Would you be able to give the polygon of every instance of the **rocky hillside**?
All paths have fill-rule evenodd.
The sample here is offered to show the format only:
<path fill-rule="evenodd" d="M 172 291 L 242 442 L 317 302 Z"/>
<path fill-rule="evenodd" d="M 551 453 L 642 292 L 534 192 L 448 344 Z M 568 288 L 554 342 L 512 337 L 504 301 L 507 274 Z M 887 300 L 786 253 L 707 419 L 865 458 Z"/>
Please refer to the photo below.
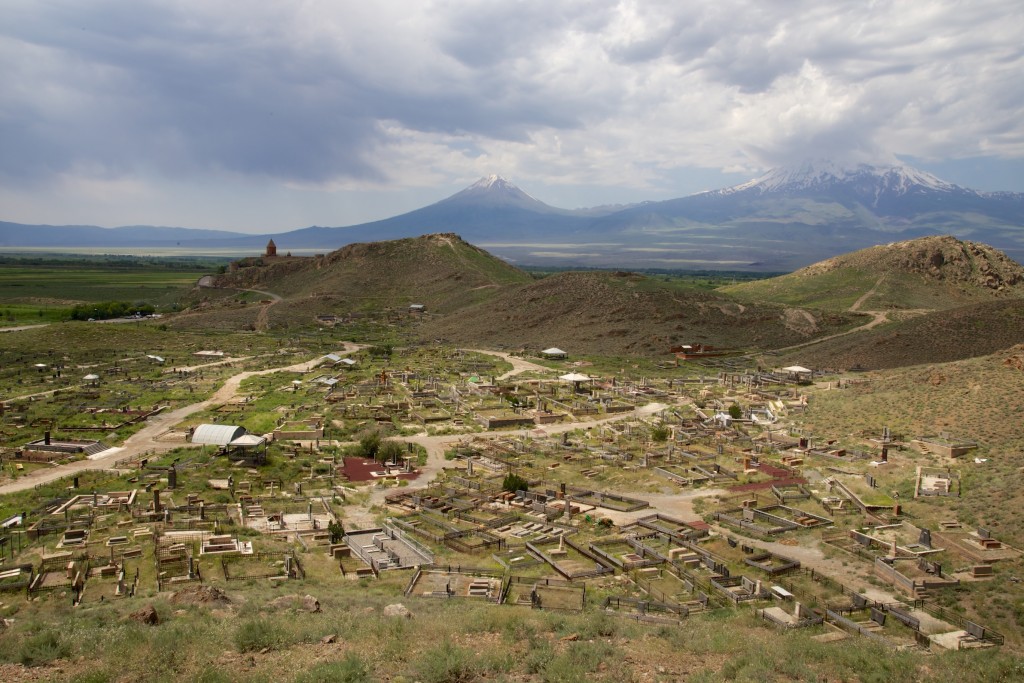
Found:
<path fill-rule="evenodd" d="M 565 272 L 503 291 L 487 303 L 462 310 L 455 316 L 438 317 L 425 322 L 420 330 L 427 338 L 444 338 L 459 344 L 541 348 L 554 345 L 575 352 L 604 354 L 663 355 L 675 344 L 702 343 L 717 346 L 768 349 L 783 347 L 837 331 L 852 324 L 852 315 L 818 312 L 772 304 L 748 305 L 708 292 L 674 286 L 659 279 L 631 273 L 585 272 Z"/>
<path fill-rule="evenodd" d="M 856 307 L 860 310 L 915 309 L 945 309 L 969 303 L 1024 296 L 1024 268 L 1000 251 L 986 245 L 945 236 L 935 236 L 878 246 L 825 260 L 784 276 L 725 288 L 724 292 L 741 298 L 837 309 Z"/>

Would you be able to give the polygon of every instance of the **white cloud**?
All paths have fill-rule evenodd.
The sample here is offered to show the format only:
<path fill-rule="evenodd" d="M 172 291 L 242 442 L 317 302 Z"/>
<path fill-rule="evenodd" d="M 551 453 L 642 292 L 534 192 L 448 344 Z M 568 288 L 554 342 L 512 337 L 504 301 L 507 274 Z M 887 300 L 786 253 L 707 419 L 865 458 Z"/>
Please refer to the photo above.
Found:
<path fill-rule="evenodd" d="M 1014 0 L 895 2 L 758 2 L 751 0 L 707 2 L 576 0 L 570 2 L 459 0 L 405 3 L 134 1 L 8 0 L 0 30 L 0 183 L 17 189 L 23 217 L 60 183 L 146 183 L 146 193 L 178 193 L 166 206 L 197 201 L 212 207 L 212 186 L 262 188 L 339 195 L 455 185 L 493 171 L 552 189 L 547 201 L 557 202 L 559 187 L 631 188 L 638 200 L 711 187 L 723 172 L 751 172 L 806 156 L 900 155 L 939 161 L 975 157 L 1024 161 L 1023 6 Z M 344 216 L 313 216 L 310 209 L 295 215 L 295 224 L 352 222 Z M 703 168 L 709 183 L 682 189 L 673 183 Z M 102 209 L 72 220 L 104 222 Z M 381 204 L 379 216 L 389 215 L 393 201 Z M 1005 186 L 1023 190 L 1017 177 Z"/>

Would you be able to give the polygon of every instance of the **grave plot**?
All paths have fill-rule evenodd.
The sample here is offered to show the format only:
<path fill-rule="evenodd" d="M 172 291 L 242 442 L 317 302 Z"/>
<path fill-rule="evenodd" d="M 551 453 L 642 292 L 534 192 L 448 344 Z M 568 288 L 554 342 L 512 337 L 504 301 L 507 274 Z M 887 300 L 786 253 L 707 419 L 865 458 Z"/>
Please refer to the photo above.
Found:
<path fill-rule="evenodd" d="M 762 536 L 773 536 L 800 529 L 828 526 L 832 524 L 831 519 L 784 505 L 774 505 L 758 506 L 755 500 L 745 501 L 743 507 L 726 509 L 713 514 L 715 519 L 734 527 Z"/>
<path fill-rule="evenodd" d="M 89 571 L 88 582 L 84 587 L 80 595 L 79 602 L 96 603 L 134 596 L 140 582 L 140 570 L 137 562 L 130 568 L 124 564 L 108 564 L 97 566 L 92 566 Z"/>
<path fill-rule="evenodd" d="M 162 590 L 181 584 L 196 582 L 202 582 L 202 575 L 198 564 L 193 557 L 192 545 L 205 537 L 206 532 L 168 532 L 155 538 L 155 549 L 154 556 L 157 578 L 158 589 Z"/>
<path fill-rule="evenodd" d="M 812 495 L 809 489 L 803 484 L 773 484 L 770 488 L 771 495 L 780 503 L 784 505 L 794 501 L 810 500 Z"/>
<path fill-rule="evenodd" d="M 651 553 L 640 543 L 636 539 L 628 537 L 622 537 L 602 539 L 591 542 L 588 548 L 590 552 L 600 559 L 603 564 L 612 566 L 622 571 L 628 571 L 657 565 L 666 560 L 662 557 Z"/>
<path fill-rule="evenodd" d="M 662 533 L 677 541 L 694 540 L 705 537 L 709 534 L 710 528 L 704 521 L 698 521 L 689 522 L 657 513 L 656 514 L 640 518 L 635 523 L 640 527 Z"/>
<path fill-rule="evenodd" d="M 700 579 L 673 565 L 666 565 L 634 571 L 627 575 L 636 587 L 648 598 L 672 607 L 674 612 L 681 618 L 693 613 L 712 609 L 715 605 L 712 599 L 712 588 L 709 581 Z"/>
<path fill-rule="evenodd" d="M 564 579 L 552 578 L 539 578 L 513 575 L 509 577 L 505 604 L 528 606 L 536 609 L 580 612 L 585 608 L 587 588 L 584 582 L 573 583 Z"/>
<path fill-rule="evenodd" d="M 892 524 L 871 526 L 849 532 L 850 537 L 863 547 L 876 554 L 882 554 L 892 557 L 903 557 L 912 558 L 936 555 L 943 552 L 944 548 L 934 546 L 931 530 L 920 528 L 906 522 Z"/>
<path fill-rule="evenodd" d="M 915 499 L 923 496 L 949 496 L 954 495 L 959 496 L 961 491 L 960 474 L 947 470 L 917 466 L 914 495 Z"/>
<path fill-rule="evenodd" d="M 450 520 L 441 513 L 431 510 L 422 510 L 422 511 L 401 517 L 395 517 L 390 520 L 393 524 L 405 531 L 410 532 L 438 544 L 443 544 L 452 535 L 475 530 L 477 525 L 458 520 Z"/>
<path fill-rule="evenodd" d="M 830 606 L 825 611 L 825 621 L 849 634 L 863 636 L 881 643 L 886 646 L 896 648 L 929 647 L 929 639 L 902 619 L 892 618 L 884 605 L 875 603 L 848 607 Z"/>
<path fill-rule="evenodd" d="M 569 580 L 590 578 L 614 572 L 613 568 L 602 563 L 600 559 L 588 550 L 569 541 L 564 535 L 555 540 L 539 541 L 526 543 L 526 548 L 549 565 L 562 576 Z"/>
<path fill-rule="evenodd" d="M 312 532 L 326 529 L 332 520 L 331 514 L 326 509 L 320 500 L 311 500 L 276 498 L 268 499 L 264 498 L 261 503 L 242 504 L 242 522 L 244 526 L 265 533 L 289 533 Z"/>
<path fill-rule="evenodd" d="M 342 477 L 351 482 L 358 483 L 370 482 L 388 478 L 412 480 L 419 476 L 419 472 L 414 470 L 411 466 L 405 463 L 397 465 L 388 465 L 379 463 L 372 459 L 352 457 L 346 457 L 339 473 Z"/>
<path fill-rule="evenodd" d="M 761 618 L 785 629 L 804 628 L 822 625 L 824 621 L 824 614 L 806 607 L 796 601 L 791 607 L 774 605 L 770 607 L 761 608 L 755 611 Z"/>
<path fill-rule="evenodd" d="M 664 562 L 674 562 L 693 554 L 692 550 L 672 536 L 663 532 L 653 531 L 640 527 L 641 531 L 636 528 L 627 528 L 628 535 L 634 547 L 642 549 L 644 555 L 659 559 Z"/>
<path fill-rule="evenodd" d="M 113 491 L 105 493 L 96 493 L 76 495 L 71 498 L 54 510 L 53 514 L 62 515 L 67 511 L 77 510 L 115 511 L 128 508 L 135 504 L 137 489 L 122 491 Z"/>
<path fill-rule="evenodd" d="M 770 598 L 770 594 L 760 579 L 755 580 L 745 576 L 716 575 L 709 578 L 711 585 L 720 595 L 736 605 L 745 602 Z"/>
<path fill-rule="evenodd" d="M 521 549 L 525 543 L 530 542 L 543 543 L 560 537 L 565 534 L 575 533 L 574 529 L 568 528 L 548 522 L 541 517 L 532 519 L 528 516 L 518 516 L 517 521 L 495 529 L 495 533 L 501 535 L 508 544 L 515 545 Z"/>
<path fill-rule="evenodd" d="M 434 556 L 428 549 L 398 528 L 385 523 L 384 527 L 362 530 L 353 530 L 345 534 L 345 542 L 358 557 L 377 574 L 384 570 L 411 567 L 434 563 Z"/>
<path fill-rule="evenodd" d="M 405 596 L 418 596 L 450 599 L 457 598 L 475 599 L 500 604 L 504 598 L 502 573 L 483 569 L 463 568 L 457 570 L 425 569 L 419 568 L 411 579 L 405 592 Z"/>
<path fill-rule="evenodd" d="M 218 555 L 222 556 L 231 555 L 235 556 L 240 555 L 253 555 L 253 546 L 251 541 L 243 541 L 229 535 L 210 535 L 202 540 L 200 550 L 200 556 L 207 555 Z"/>
<path fill-rule="evenodd" d="M 455 510 L 455 518 L 490 529 L 506 529 L 519 520 L 519 515 L 510 511 L 507 507 L 494 504 L 486 504 L 471 510 Z"/>
<path fill-rule="evenodd" d="M 354 554 L 349 546 L 343 542 L 339 544 L 331 544 L 328 549 L 331 557 L 337 561 L 340 572 L 344 577 L 354 579 L 373 576 L 373 570 L 364 563 L 358 556 Z"/>
<path fill-rule="evenodd" d="M 848 499 L 865 514 L 876 516 L 882 514 L 891 513 L 894 517 L 899 515 L 899 506 L 892 497 L 874 487 L 865 479 L 857 477 L 846 477 L 841 479 L 835 475 L 825 480 L 826 491 L 837 496 Z"/>
<path fill-rule="evenodd" d="M 875 558 L 873 567 L 875 576 L 890 584 L 895 588 L 914 598 L 923 597 L 932 589 L 943 588 L 959 585 L 960 580 L 947 574 L 938 556 L 933 556 L 929 559 L 921 558 Z"/>
<path fill-rule="evenodd" d="M 520 570 L 532 567 L 544 566 L 543 561 L 526 551 L 524 546 L 507 547 L 501 551 L 492 554 L 491 557 L 502 567 L 509 570 Z"/>
<path fill-rule="evenodd" d="M 88 556 L 83 553 L 76 555 L 70 552 L 60 552 L 41 556 L 39 566 L 27 589 L 28 595 L 32 595 L 60 590 L 69 590 L 74 593 L 76 602 L 88 576 L 89 568 Z"/>
<path fill-rule="evenodd" d="M 769 552 L 765 551 L 752 553 L 744 559 L 745 564 L 761 571 L 773 578 L 799 569 L 801 565 L 799 561 Z"/>
<path fill-rule="evenodd" d="M 273 581 L 305 578 L 305 573 L 298 558 L 293 552 L 259 552 L 220 558 L 220 565 L 225 581 L 267 579 Z"/>
<path fill-rule="evenodd" d="M 11 565 L 4 565 L 0 570 L 0 592 L 18 592 L 27 590 L 34 577 L 33 566 L 30 562 L 25 564 Z"/>
<path fill-rule="evenodd" d="M 567 499 L 573 502 L 577 502 L 587 505 L 625 512 L 630 512 L 650 507 L 649 501 L 630 497 L 620 494 L 593 490 L 570 486 L 566 486 Z"/>
<path fill-rule="evenodd" d="M 607 596 L 602 605 L 604 610 L 622 617 L 633 619 L 640 622 L 656 624 L 680 624 L 688 614 L 685 609 L 673 604 L 660 602 L 652 599 L 626 596 Z"/>
<path fill-rule="evenodd" d="M 758 536 L 770 536 L 780 534 L 800 528 L 797 524 L 768 513 L 763 512 L 753 507 L 743 507 L 741 508 L 731 508 L 713 513 L 713 518 L 720 522 Z"/>
<path fill-rule="evenodd" d="M 979 528 L 973 531 L 964 530 L 958 522 L 940 522 L 940 530 L 932 532 L 932 537 L 936 543 L 946 546 L 952 551 L 981 566 L 989 566 L 998 561 L 1014 559 L 1021 556 L 1021 551 L 1006 544 L 997 538 L 987 528 Z"/>
<path fill-rule="evenodd" d="M 746 476 L 749 481 L 753 479 L 750 483 L 741 484 L 729 487 L 731 491 L 737 492 L 768 491 L 773 487 L 783 487 L 804 484 L 808 481 L 795 470 L 775 464 L 769 463 L 765 458 L 761 458 L 757 464 L 751 463 L 751 467 L 756 473 L 747 472 Z"/>

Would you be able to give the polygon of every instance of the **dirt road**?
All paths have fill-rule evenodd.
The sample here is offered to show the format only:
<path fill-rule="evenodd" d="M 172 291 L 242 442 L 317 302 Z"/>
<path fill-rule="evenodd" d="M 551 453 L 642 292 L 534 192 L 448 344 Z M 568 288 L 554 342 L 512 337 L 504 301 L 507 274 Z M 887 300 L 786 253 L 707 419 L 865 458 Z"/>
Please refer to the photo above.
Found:
<path fill-rule="evenodd" d="M 181 442 L 160 442 L 159 437 L 193 414 L 214 406 L 231 401 L 237 396 L 240 384 L 249 377 L 280 372 L 306 372 L 320 362 L 320 356 L 312 360 L 287 366 L 255 371 L 245 371 L 230 377 L 210 398 L 170 411 L 164 411 L 148 419 L 144 427 L 127 439 L 121 447 L 111 449 L 89 459 L 72 462 L 44 470 L 37 470 L 14 481 L 0 486 L 0 495 L 23 490 L 73 474 L 88 470 L 101 470 L 110 468 L 118 459 L 149 453 L 161 453 L 186 445 Z M 343 353 L 351 353 L 362 347 L 347 342 Z"/>

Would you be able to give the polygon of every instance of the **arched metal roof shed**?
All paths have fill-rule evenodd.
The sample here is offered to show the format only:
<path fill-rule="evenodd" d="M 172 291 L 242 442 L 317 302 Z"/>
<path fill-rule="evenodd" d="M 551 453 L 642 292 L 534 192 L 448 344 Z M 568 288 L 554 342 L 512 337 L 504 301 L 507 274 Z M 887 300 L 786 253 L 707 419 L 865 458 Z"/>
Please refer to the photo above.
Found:
<path fill-rule="evenodd" d="M 195 444 L 207 444 L 225 447 L 233 441 L 246 434 L 246 429 L 240 426 L 211 424 L 201 424 L 195 428 L 192 437 L 191 442 Z"/>

